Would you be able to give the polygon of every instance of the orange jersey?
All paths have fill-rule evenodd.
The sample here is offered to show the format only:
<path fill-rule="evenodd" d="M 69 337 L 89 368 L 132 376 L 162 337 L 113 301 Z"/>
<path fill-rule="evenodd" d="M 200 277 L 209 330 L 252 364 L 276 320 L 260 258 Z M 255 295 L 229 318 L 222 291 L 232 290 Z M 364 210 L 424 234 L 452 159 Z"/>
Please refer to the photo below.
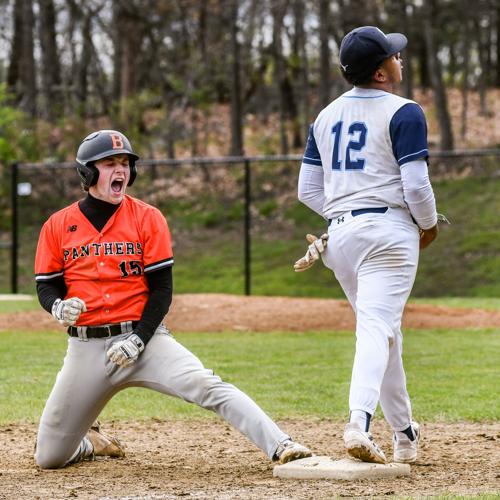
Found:
<path fill-rule="evenodd" d="M 80 210 L 77 202 L 53 214 L 42 227 L 38 243 L 35 262 L 36 281 L 40 283 L 63 275 L 67 290 L 66 298 L 79 296 L 86 304 L 88 310 L 80 315 L 77 325 L 102 325 L 140 319 L 149 295 L 149 291 L 145 274 L 174 264 L 170 233 L 166 219 L 158 209 L 126 194 L 121 204 L 100 232 L 95 228 Z"/>

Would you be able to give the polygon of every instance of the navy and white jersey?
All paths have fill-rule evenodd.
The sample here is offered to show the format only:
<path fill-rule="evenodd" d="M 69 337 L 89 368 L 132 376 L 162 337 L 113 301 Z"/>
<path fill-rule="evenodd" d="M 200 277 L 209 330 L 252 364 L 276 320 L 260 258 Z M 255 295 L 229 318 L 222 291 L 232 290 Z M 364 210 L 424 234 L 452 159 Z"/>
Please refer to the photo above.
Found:
<path fill-rule="evenodd" d="M 422 108 L 415 102 L 381 90 L 355 87 L 342 95 L 321 111 L 314 123 L 311 125 L 307 144 L 302 163 L 323 168 L 324 190 L 325 197 L 322 216 L 329 219 L 341 213 L 355 209 L 378 207 L 406 207 L 403 195 L 400 166 L 411 161 L 428 157 L 427 128 L 425 117 Z"/>

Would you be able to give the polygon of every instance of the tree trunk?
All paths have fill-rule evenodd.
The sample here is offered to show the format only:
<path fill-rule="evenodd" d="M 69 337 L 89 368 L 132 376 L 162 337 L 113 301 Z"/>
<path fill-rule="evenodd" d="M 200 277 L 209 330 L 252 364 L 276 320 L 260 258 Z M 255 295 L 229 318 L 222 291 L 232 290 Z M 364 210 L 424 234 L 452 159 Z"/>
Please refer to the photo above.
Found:
<path fill-rule="evenodd" d="M 36 113 L 36 78 L 35 71 L 34 48 L 33 29 L 34 23 L 33 8 L 31 0 L 23 0 L 23 36 L 22 55 L 20 63 L 20 74 L 23 87 L 23 97 L 20 103 L 20 108 L 34 118 Z"/>
<path fill-rule="evenodd" d="M 257 69 L 256 98 L 256 112 L 260 120 L 263 124 L 267 124 L 269 122 L 270 110 L 270 105 L 269 90 L 265 80 L 264 74 L 265 75 L 271 59 L 268 48 L 264 43 L 265 35 L 264 36 L 265 30 L 263 27 L 263 22 L 260 23 L 261 29 L 260 34 L 258 38 L 259 39 L 258 52 L 260 56 L 260 68 Z M 261 19 L 264 17 L 261 13 Z"/>
<path fill-rule="evenodd" d="M 108 115 L 110 109 L 109 94 L 106 73 L 102 67 L 99 55 L 93 43 L 91 46 L 91 56 L 93 71 L 95 75 L 92 78 L 93 89 L 96 93 L 96 101 L 100 101 L 101 105 L 100 109 L 96 109 L 96 113 L 100 115 Z"/>
<path fill-rule="evenodd" d="M 329 14 L 330 4 L 329 0 L 320 0 L 319 5 L 319 33 L 320 43 L 319 94 L 319 103 L 322 108 L 329 104 L 330 100 L 331 76 L 330 54 L 329 41 L 330 24 L 329 20 L 330 18 Z"/>
<path fill-rule="evenodd" d="M 462 53 L 463 57 L 462 79 L 462 89 L 461 87 L 462 100 L 461 129 L 460 127 L 461 138 L 465 139 L 467 131 L 468 98 L 469 70 L 469 58 L 470 36 L 469 21 L 466 17 L 463 21 Z"/>
<path fill-rule="evenodd" d="M 474 29 L 476 36 L 480 69 L 480 73 L 478 79 L 478 87 L 480 102 L 479 116 L 488 116 L 487 102 L 486 98 L 487 74 L 488 65 L 487 67 L 486 55 L 488 48 L 484 42 L 484 30 L 481 25 L 482 12 L 481 10 L 474 15 Z"/>
<path fill-rule="evenodd" d="M 288 34 L 290 40 L 291 52 L 289 59 L 289 74 L 286 79 L 286 90 L 289 95 L 287 99 L 288 104 L 288 114 L 291 121 L 292 129 L 292 148 L 302 148 L 305 138 L 302 132 L 301 117 L 302 100 L 304 99 L 301 95 L 300 82 L 301 68 L 302 66 L 299 45 L 300 46 L 299 38 L 302 32 L 303 39 L 303 12 L 301 12 L 301 4 L 297 9 L 297 3 L 302 4 L 295 0 L 292 4 L 294 23 L 294 29 L 293 34 Z"/>
<path fill-rule="evenodd" d="M 272 4 L 273 30 L 273 40 L 272 44 L 273 50 L 273 55 L 275 63 L 275 83 L 278 89 L 278 98 L 280 129 L 280 135 L 281 153 L 285 155 L 288 154 L 289 148 L 286 126 L 287 105 L 285 93 L 286 67 L 282 47 L 282 31 L 283 21 L 288 4 L 287 0 L 279 0 Z"/>
<path fill-rule="evenodd" d="M 77 85 L 76 81 L 79 70 L 79 62 L 77 56 L 75 39 L 79 37 L 76 33 L 78 25 L 81 19 L 81 12 L 79 8 L 73 0 L 66 0 L 68 17 L 67 38 L 66 44 L 70 55 L 70 63 L 68 69 L 64 71 L 62 76 L 64 93 L 64 107 L 65 113 L 74 113 L 75 103 L 77 91 L 76 89 Z"/>
<path fill-rule="evenodd" d="M 297 82 L 297 98 L 299 105 L 300 112 L 299 127 L 301 138 L 301 145 L 303 145 L 307 139 L 310 122 L 309 91 L 309 73 L 308 58 L 306 48 L 306 38 L 304 28 L 305 9 L 302 0 L 295 0 L 293 5 L 295 17 L 295 27 L 297 48 L 296 50 L 299 63 L 299 72 Z"/>
<path fill-rule="evenodd" d="M 19 70 L 19 62 L 22 55 L 23 33 L 23 0 L 15 0 L 13 8 L 13 29 L 12 46 L 10 56 L 9 66 L 7 74 L 7 84 L 9 88 L 14 95 L 19 98 L 18 90 L 20 73 Z"/>
<path fill-rule="evenodd" d="M 404 50 L 403 56 L 404 62 L 403 86 L 405 98 L 413 99 L 413 77 L 412 61 L 414 50 L 411 41 Z M 400 6 L 400 17 L 402 25 L 402 29 L 404 34 L 409 37 L 411 23 L 409 22 L 407 8 L 408 10 L 408 4 L 407 0 L 401 0 L 399 4 Z"/>
<path fill-rule="evenodd" d="M 55 26 L 56 18 L 53 0 L 39 0 L 39 35 L 41 50 L 41 75 L 42 89 L 44 100 L 42 111 L 42 116 L 52 122 L 61 111 L 60 99 L 58 99 L 58 93 L 61 83 L 61 74 L 56 42 L 56 33 Z"/>
<path fill-rule="evenodd" d="M 36 114 L 36 82 L 34 52 L 34 45 L 33 32 L 34 20 L 32 4 L 31 0 L 16 0 L 14 6 L 14 32 L 12 49 L 7 79 L 8 84 L 15 96 L 16 101 L 20 110 L 28 114 L 34 118 Z"/>
<path fill-rule="evenodd" d="M 230 23 L 231 28 L 230 49 L 231 56 L 230 60 L 231 74 L 231 89 L 230 93 L 231 107 L 231 135 L 230 156 L 239 156 L 243 155 L 243 125 L 241 99 L 240 62 L 240 49 L 238 39 L 238 0 L 232 0 L 230 7 L 231 18 Z"/>
<path fill-rule="evenodd" d="M 427 46 L 425 38 L 425 33 L 422 33 L 422 37 L 418 39 L 416 51 L 417 51 L 418 69 L 419 83 L 424 91 L 431 87 L 431 78 L 429 73 L 428 56 Z M 425 23 L 423 20 L 420 20 L 423 27 Z"/>
<path fill-rule="evenodd" d="M 76 86 L 76 95 L 79 106 L 78 106 L 81 116 L 85 116 L 87 111 L 86 108 L 88 92 L 88 76 L 91 54 L 92 37 L 91 30 L 92 16 L 90 12 L 89 12 L 84 15 L 81 32 L 82 38 L 82 50 L 80 59 L 78 63 L 78 71 L 75 84 Z"/>
<path fill-rule="evenodd" d="M 113 36 L 112 34 L 114 52 L 113 57 L 113 69 L 112 92 L 113 99 L 118 101 L 121 95 L 121 64 L 123 56 L 123 45 L 124 43 L 122 39 L 124 35 L 124 30 L 119 26 L 122 21 L 121 16 L 121 0 L 113 0 Z"/>
<path fill-rule="evenodd" d="M 134 94 L 137 89 L 137 59 L 140 54 L 141 37 L 136 19 L 137 16 L 133 12 L 126 10 L 124 13 L 124 25 L 122 26 L 125 32 L 122 41 L 123 41 L 121 61 L 121 97 L 126 98 Z"/>
<path fill-rule="evenodd" d="M 500 88 L 500 2 L 496 2 L 496 65 L 495 86 Z"/>
<path fill-rule="evenodd" d="M 427 56 L 428 69 L 434 93 L 434 98 L 441 135 L 441 149 L 446 150 L 452 150 L 454 146 L 453 143 L 453 135 L 447 101 L 446 93 L 443 81 L 441 65 L 437 55 L 438 51 L 435 44 L 434 29 L 434 25 L 436 18 L 433 0 L 426 0 L 423 7 L 424 11 L 423 30 L 425 40 Z"/>

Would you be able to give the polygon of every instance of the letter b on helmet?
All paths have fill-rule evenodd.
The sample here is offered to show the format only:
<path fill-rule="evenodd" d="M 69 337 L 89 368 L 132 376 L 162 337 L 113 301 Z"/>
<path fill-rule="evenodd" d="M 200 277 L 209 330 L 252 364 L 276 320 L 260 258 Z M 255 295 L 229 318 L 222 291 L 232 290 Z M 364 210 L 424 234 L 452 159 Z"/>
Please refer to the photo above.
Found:
<path fill-rule="evenodd" d="M 76 159 L 76 167 L 84 188 L 86 190 L 97 183 L 99 172 L 94 163 L 109 156 L 120 154 L 127 154 L 129 158 L 130 178 L 128 186 L 132 185 L 137 175 L 136 162 L 139 158 L 133 151 L 129 141 L 126 136 L 120 132 L 113 130 L 99 130 L 88 135 L 82 142 L 78 149 Z"/>

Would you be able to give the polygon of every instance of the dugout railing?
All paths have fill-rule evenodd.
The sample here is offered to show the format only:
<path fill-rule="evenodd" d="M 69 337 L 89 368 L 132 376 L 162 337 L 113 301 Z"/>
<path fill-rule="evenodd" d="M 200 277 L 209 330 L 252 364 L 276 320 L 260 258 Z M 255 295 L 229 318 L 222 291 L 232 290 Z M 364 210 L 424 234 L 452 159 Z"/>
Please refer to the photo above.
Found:
<path fill-rule="evenodd" d="M 259 156 L 141 160 L 137 165 L 143 170 L 131 190 L 131 194 L 159 206 L 165 201 L 162 197 L 175 192 L 175 182 L 182 183 L 178 211 L 182 212 L 182 193 L 192 189 L 199 198 L 212 205 L 208 212 L 226 222 L 231 222 L 233 231 L 235 219 L 239 220 L 240 230 L 235 239 L 241 239 L 241 258 L 242 278 L 241 288 L 237 293 L 252 294 L 252 221 L 257 218 L 268 231 L 273 231 L 272 225 L 264 223 L 266 212 L 276 205 L 272 199 L 273 195 L 290 200 L 295 196 L 297 176 L 302 155 L 275 155 L 271 156 Z M 10 293 L 34 292 L 33 273 L 33 264 L 36 242 L 41 225 L 51 213 L 83 196 L 73 162 L 22 163 L 14 162 L 10 169 L 11 214 L 10 219 L 10 242 L 3 233 L 0 250 L 10 251 L 10 265 L 4 265 L 4 282 L 0 287 L 5 293 L 10 286 Z M 430 174 L 432 178 L 449 177 L 469 175 L 498 178 L 500 171 L 499 163 L 500 149 L 479 150 L 431 151 Z M 205 205 L 200 203 L 201 214 L 193 213 L 193 217 L 206 217 Z M 218 199 L 222 202 L 229 216 L 217 209 Z M 236 218 L 231 211 L 230 204 L 238 204 Z M 255 211 L 254 201 L 264 205 L 264 209 Z M 205 222 L 208 227 L 216 223 L 208 218 Z M 190 227 L 190 217 L 184 217 L 183 221 Z M 205 200 L 207 195 L 213 198 L 210 203 Z M 170 186 L 168 180 L 172 177 L 176 178 Z M 189 182 L 185 182 L 187 177 L 192 177 Z M 189 228 L 185 233 L 189 239 Z M 229 176 L 223 174 L 231 171 Z"/>

